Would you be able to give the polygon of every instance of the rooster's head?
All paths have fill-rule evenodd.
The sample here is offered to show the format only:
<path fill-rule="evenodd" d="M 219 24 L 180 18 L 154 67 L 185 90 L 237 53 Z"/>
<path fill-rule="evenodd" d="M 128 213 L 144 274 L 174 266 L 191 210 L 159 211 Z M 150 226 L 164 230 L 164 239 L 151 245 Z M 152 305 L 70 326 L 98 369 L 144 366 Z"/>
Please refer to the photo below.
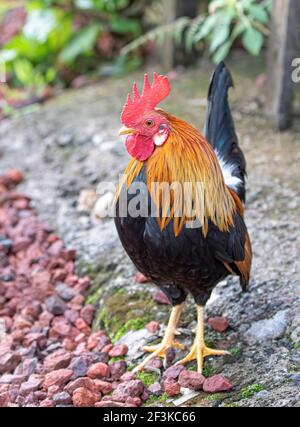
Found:
<path fill-rule="evenodd" d="M 121 135 L 127 135 L 126 140 L 126 147 L 129 154 L 140 161 L 145 161 L 151 156 L 156 146 L 160 146 L 164 144 L 168 138 L 169 134 L 170 124 L 164 114 L 155 108 L 163 99 L 167 97 L 170 92 L 170 84 L 168 78 L 154 73 L 153 83 L 151 85 L 147 74 L 145 74 L 144 81 L 144 85 L 142 95 L 140 95 L 135 82 L 133 86 L 133 98 L 128 94 L 127 100 L 123 108 L 121 119 L 123 125 L 119 133 Z"/>

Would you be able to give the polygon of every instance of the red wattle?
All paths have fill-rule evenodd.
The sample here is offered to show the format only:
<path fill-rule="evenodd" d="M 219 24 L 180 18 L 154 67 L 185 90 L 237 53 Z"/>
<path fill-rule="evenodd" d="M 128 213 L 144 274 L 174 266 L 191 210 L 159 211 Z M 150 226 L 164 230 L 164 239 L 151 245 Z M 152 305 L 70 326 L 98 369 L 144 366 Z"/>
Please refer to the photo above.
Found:
<path fill-rule="evenodd" d="M 152 138 L 147 138 L 143 136 L 136 134 L 132 134 L 127 137 L 126 140 L 125 144 L 128 152 L 131 156 L 139 160 L 140 161 L 144 161 L 148 159 L 154 151 L 155 145 Z"/>

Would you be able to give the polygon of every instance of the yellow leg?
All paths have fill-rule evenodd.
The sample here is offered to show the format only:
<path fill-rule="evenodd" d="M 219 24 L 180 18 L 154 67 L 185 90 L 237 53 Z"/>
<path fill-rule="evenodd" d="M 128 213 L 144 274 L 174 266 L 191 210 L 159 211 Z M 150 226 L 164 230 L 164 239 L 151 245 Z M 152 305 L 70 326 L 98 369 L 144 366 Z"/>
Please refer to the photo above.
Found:
<path fill-rule="evenodd" d="M 191 361 L 197 360 L 197 369 L 199 373 L 202 373 L 204 359 L 205 357 L 215 355 L 215 356 L 222 355 L 226 355 L 231 354 L 227 351 L 221 350 L 217 350 L 206 347 L 204 339 L 204 307 L 197 305 L 197 326 L 196 335 L 194 343 L 189 352 L 188 355 L 181 360 L 175 364 L 186 364 Z"/>
<path fill-rule="evenodd" d="M 176 332 L 176 328 L 182 311 L 183 303 L 175 306 L 172 309 L 168 324 L 163 338 L 161 343 L 157 345 L 153 346 L 145 346 L 143 349 L 148 352 L 151 352 L 152 354 L 145 358 L 143 362 L 136 367 L 132 372 L 136 372 L 142 370 L 143 370 L 147 363 L 152 359 L 158 356 L 161 357 L 165 357 L 166 353 L 169 348 L 173 348 L 184 349 L 183 345 L 174 339 Z"/>

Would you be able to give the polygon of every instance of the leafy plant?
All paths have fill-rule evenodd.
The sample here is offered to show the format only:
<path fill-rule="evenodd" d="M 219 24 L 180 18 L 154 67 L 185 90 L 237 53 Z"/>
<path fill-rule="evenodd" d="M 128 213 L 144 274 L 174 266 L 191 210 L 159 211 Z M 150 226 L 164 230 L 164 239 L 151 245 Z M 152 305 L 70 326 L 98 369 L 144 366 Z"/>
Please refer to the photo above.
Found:
<path fill-rule="evenodd" d="M 141 46 L 149 42 L 163 42 L 167 36 L 171 37 L 178 43 L 184 43 L 185 47 L 189 51 L 201 44 L 205 43 L 212 58 L 213 62 L 217 63 L 224 59 L 229 53 L 233 45 L 238 39 L 241 40 L 243 46 L 251 55 L 258 55 L 262 48 L 264 41 L 264 37 L 269 34 L 268 27 L 272 4 L 272 0 L 214 0 L 209 2 L 208 12 L 199 15 L 193 19 L 185 17 L 181 17 L 173 22 L 166 25 L 162 25 L 155 28 L 126 45 L 122 50 L 122 54 L 126 55 Z"/>
<path fill-rule="evenodd" d="M 88 73 L 98 73 L 101 66 L 107 63 L 117 64 L 110 68 L 110 72 L 117 73 L 124 69 L 140 64 L 130 58 L 119 60 L 119 51 L 124 45 L 140 35 L 142 31 L 142 25 L 139 20 L 144 1 L 132 0 L 23 0 L 13 1 L 3 0 L 0 6 L 0 34 L 1 26 L 5 26 L 5 19 L 9 13 L 14 12 L 17 8 L 25 11 L 25 22 L 11 38 L 2 45 L 0 55 L 0 65 L 5 62 L 9 85 L 13 87 L 24 87 L 36 95 L 42 95 L 47 86 L 68 86 L 78 76 Z"/>
<path fill-rule="evenodd" d="M 244 388 L 240 391 L 240 397 L 243 398 L 250 398 L 260 391 L 265 390 L 265 388 L 263 385 L 259 384 L 253 384 L 249 386 Z"/>

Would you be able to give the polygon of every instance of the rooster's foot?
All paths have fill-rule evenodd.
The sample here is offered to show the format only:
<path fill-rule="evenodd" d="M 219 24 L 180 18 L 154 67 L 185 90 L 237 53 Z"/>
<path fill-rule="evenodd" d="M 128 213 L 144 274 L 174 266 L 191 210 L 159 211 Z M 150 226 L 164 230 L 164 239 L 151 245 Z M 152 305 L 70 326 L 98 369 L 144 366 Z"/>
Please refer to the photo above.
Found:
<path fill-rule="evenodd" d="M 169 348 L 173 348 L 184 349 L 183 345 L 174 339 L 175 333 L 176 333 L 176 329 L 182 309 L 182 304 L 173 307 L 170 317 L 168 325 L 166 329 L 164 337 L 162 341 L 159 345 L 151 346 L 145 346 L 144 350 L 152 353 L 146 357 L 143 362 L 136 367 L 133 371 L 134 372 L 138 371 L 143 370 L 149 361 L 156 357 L 165 357 Z"/>
<path fill-rule="evenodd" d="M 204 340 L 204 307 L 197 305 L 197 326 L 196 335 L 194 343 L 189 352 L 188 355 L 181 360 L 175 364 L 186 364 L 191 361 L 196 360 L 197 362 L 197 371 L 202 374 L 204 358 L 208 356 L 217 356 L 230 355 L 229 351 L 212 349 L 206 346 Z"/>
<path fill-rule="evenodd" d="M 187 356 L 186 356 L 175 364 L 180 364 L 184 365 L 190 362 L 190 361 L 197 360 L 197 372 L 202 373 L 204 358 L 210 356 L 219 356 L 230 355 L 229 351 L 212 349 L 205 346 L 205 344 L 199 343 L 194 343 L 190 350 L 190 351 Z"/>
<path fill-rule="evenodd" d="M 185 348 L 184 345 L 174 340 L 170 340 L 172 341 L 166 342 L 162 341 L 160 344 L 152 346 L 147 346 L 143 347 L 143 350 L 147 352 L 148 352 L 152 353 L 146 357 L 132 372 L 136 372 L 144 369 L 147 364 L 147 363 L 156 357 L 160 357 L 165 358 L 169 349 L 171 348 L 175 348 L 183 350 Z"/>

